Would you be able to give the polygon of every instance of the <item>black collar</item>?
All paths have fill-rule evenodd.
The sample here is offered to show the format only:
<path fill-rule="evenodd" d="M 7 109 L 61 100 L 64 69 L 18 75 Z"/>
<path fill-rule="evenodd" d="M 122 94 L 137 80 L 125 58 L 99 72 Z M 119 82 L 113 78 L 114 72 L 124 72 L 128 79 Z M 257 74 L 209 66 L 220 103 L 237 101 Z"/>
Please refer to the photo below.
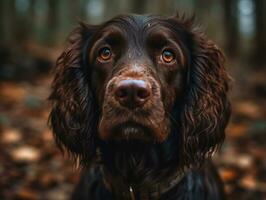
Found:
<path fill-rule="evenodd" d="M 165 194 L 176 186 L 177 186 L 184 176 L 185 175 L 179 175 L 170 180 L 169 181 L 157 184 L 156 184 L 148 190 L 134 191 L 134 190 L 130 185 L 129 190 L 130 200 L 136 200 L 137 193 L 139 193 L 140 199 L 143 200 L 152 200 L 152 199 L 156 200 L 160 198 L 163 194 Z"/>
<path fill-rule="evenodd" d="M 125 200 L 156 200 L 160 199 L 160 197 L 168 192 L 180 183 L 184 176 L 184 173 L 180 174 L 179 174 L 168 180 L 167 181 L 152 185 L 147 189 L 148 188 L 141 189 L 129 184 L 121 186 L 112 181 L 111 183 L 104 179 L 105 184 L 115 195 L 118 199 Z"/>

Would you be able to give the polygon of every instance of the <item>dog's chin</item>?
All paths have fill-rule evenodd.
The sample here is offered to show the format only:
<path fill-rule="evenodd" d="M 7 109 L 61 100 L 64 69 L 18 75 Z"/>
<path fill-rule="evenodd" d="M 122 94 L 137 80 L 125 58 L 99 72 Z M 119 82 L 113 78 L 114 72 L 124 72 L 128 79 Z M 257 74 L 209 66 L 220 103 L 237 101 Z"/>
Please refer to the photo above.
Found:
<path fill-rule="evenodd" d="M 152 133 L 152 129 L 147 126 L 133 122 L 126 122 L 117 125 L 111 128 L 110 131 L 111 135 L 110 140 L 113 140 L 123 142 L 131 142 L 135 141 L 142 142 L 150 142 L 154 141 L 153 135 Z"/>

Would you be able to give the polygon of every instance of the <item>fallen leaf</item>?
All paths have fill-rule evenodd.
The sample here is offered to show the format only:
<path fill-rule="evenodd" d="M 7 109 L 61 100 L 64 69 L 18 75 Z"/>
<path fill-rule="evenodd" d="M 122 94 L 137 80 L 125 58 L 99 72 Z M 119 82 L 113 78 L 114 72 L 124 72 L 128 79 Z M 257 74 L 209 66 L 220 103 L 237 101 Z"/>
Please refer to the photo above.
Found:
<path fill-rule="evenodd" d="M 17 129 L 6 129 L 8 130 L 4 130 L 2 134 L 2 142 L 7 144 L 16 143 L 21 140 L 22 136 L 21 137 L 21 132 Z"/>
<path fill-rule="evenodd" d="M 42 186 L 42 187 L 47 188 L 55 185 L 57 182 L 56 176 L 54 174 L 46 173 L 42 175 L 38 178 L 38 180 Z"/>
<path fill-rule="evenodd" d="M 16 196 L 17 198 L 15 199 L 26 200 L 36 200 L 37 198 L 37 193 L 34 191 L 28 188 L 22 188 L 16 192 Z"/>
<path fill-rule="evenodd" d="M 1 83 L 0 86 L 0 97 L 1 101 L 4 101 L 8 103 L 14 103 L 19 101 L 25 97 L 26 93 L 26 91 L 24 87 L 20 84 L 8 83 Z"/>
<path fill-rule="evenodd" d="M 247 131 L 248 128 L 247 124 L 230 124 L 227 129 L 227 136 L 231 138 L 238 138 L 245 135 Z"/>
<path fill-rule="evenodd" d="M 31 162 L 39 160 L 40 156 L 40 154 L 39 150 L 33 147 L 29 146 L 21 146 L 23 147 L 19 147 L 12 151 L 11 154 L 12 158 L 16 161 L 20 161 Z"/>
<path fill-rule="evenodd" d="M 250 175 L 248 175 L 244 177 L 240 180 L 240 184 L 243 188 L 244 187 L 248 189 L 254 190 L 256 188 L 256 184 L 257 185 L 254 177 Z"/>
<path fill-rule="evenodd" d="M 240 102 L 237 104 L 235 104 L 233 108 L 234 108 L 234 112 L 239 115 L 243 115 L 249 118 L 258 118 L 262 115 L 260 107 L 256 104 L 252 102 L 248 101 L 246 102 Z"/>
<path fill-rule="evenodd" d="M 46 142 L 52 142 L 54 140 L 52 132 L 49 130 L 44 130 L 46 131 L 42 132 L 42 136 L 41 134 L 42 139 Z"/>
<path fill-rule="evenodd" d="M 221 156 L 220 155 L 219 160 L 223 163 L 227 165 L 232 165 L 237 167 L 241 169 L 249 169 L 253 166 L 254 162 L 254 158 L 249 154 L 241 154 L 231 150 L 230 151 L 226 150 L 225 150 Z"/>
<path fill-rule="evenodd" d="M 238 174 L 235 169 L 223 169 L 219 170 L 219 172 L 223 181 L 226 182 L 230 182 L 237 179 L 239 175 Z"/>

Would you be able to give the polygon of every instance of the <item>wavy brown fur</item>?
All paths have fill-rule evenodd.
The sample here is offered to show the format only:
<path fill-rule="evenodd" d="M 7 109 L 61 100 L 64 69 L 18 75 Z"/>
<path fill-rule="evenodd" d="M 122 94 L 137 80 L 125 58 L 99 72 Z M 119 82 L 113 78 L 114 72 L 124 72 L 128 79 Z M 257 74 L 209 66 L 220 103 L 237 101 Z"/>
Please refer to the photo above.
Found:
<path fill-rule="evenodd" d="M 225 137 L 224 131 L 230 117 L 230 104 L 227 97 L 229 78 L 224 66 L 224 56 L 220 49 L 200 32 L 194 22 L 194 17 L 190 18 L 176 16 L 168 18 L 157 16 L 119 16 L 98 26 L 93 26 L 82 23 L 73 31 L 69 38 L 67 47 L 57 60 L 54 72 L 55 76 L 52 86 L 52 91 L 49 99 L 52 103 L 52 109 L 49 120 L 52 129 L 57 143 L 60 148 L 67 151 L 75 158 L 80 158 L 83 166 L 93 163 L 97 158 L 96 151 L 97 147 L 104 154 L 102 162 L 110 172 L 112 176 L 120 172 L 124 179 L 141 181 L 143 176 L 144 185 L 161 181 L 172 174 L 182 170 L 186 173 L 187 169 L 200 168 L 206 159 L 210 158 L 213 153 L 220 147 Z M 112 115 L 112 123 L 106 121 L 104 130 L 109 130 L 111 125 L 115 122 L 117 113 L 125 113 L 124 108 L 116 108 L 117 103 L 112 100 L 110 88 L 105 88 L 114 76 L 119 76 L 129 69 L 115 71 L 108 77 L 98 77 L 95 85 L 95 70 L 90 57 L 95 44 L 105 28 L 114 24 L 123 30 L 129 30 L 129 34 L 149 24 L 157 24 L 171 31 L 181 50 L 185 61 L 181 61 L 182 69 L 181 78 L 178 85 L 174 85 L 170 80 L 175 72 L 171 72 L 165 81 L 160 80 L 161 72 L 144 71 L 158 88 L 154 91 L 159 94 L 147 105 L 155 107 L 151 111 L 151 118 L 146 119 L 151 122 L 156 121 L 156 111 L 161 114 L 161 110 L 156 110 L 155 102 L 162 101 L 159 109 L 164 109 L 166 114 L 165 124 L 158 127 L 171 130 L 162 136 L 155 134 L 154 137 L 161 138 L 159 142 L 154 138 L 155 144 L 143 145 L 142 142 L 123 144 L 110 141 L 103 141 L 99 134 L 99 122 L 105 114 L 103 108 L 107 106 Z M 143 31 L 138 37 L 143 38 L 147 31 Z M 146 62 L 142 65 L 151 66 L 150 62 Z M 140 123 L 146 120 L 139 118 Z M 138 48 L 143 44 L 135 44 Z M 161 131 L 156 128 L 157 134 Z M 135 151 L 133 145 L 137 145 Z"/>

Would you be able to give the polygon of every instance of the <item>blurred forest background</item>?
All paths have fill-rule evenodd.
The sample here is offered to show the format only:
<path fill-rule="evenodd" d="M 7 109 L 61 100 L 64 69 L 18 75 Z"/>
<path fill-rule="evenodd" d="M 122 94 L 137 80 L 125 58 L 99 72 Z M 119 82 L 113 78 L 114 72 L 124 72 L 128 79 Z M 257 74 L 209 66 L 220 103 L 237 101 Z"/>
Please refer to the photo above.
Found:
<path fill-rule="evenodd" d="M 121 0 L 0 0 L 0 7 L 0 167 L 0 199 L 55 200 L 62 200 L 67 199 L 78 179 L 79 173 L 68 159 L 62 155 L 55 145 L 51 133 L 46 124 L 49 111 L 49 105 L 46 100 L 49 94 L 49 87 L 52 75 L 50 71 L 54 64 L 56 59 L 64 47 L 64 42 L 69 33 L 77 24 L 77 20 L 84 20 L 90 23 L 96 24 L 122 13 L 148 13 L 168 15 L 174 14 L 177 10 L 183 13 L 196 13 L 197 18 L 210 39 L 212 39 L 225 51 L 227 58 L 227 67 L 234 80 L 232 84 L 231 97 L 232 101 L 233 115 L 227 131 L 227 139 L 220 152 L 215 156 L 215 160 L 226 186 L 226 191 L 229 199 L 253 200 L 266 200 L 266 194 L 266 54 L 266 0 L 137 0 L 133 1 Z"/>

